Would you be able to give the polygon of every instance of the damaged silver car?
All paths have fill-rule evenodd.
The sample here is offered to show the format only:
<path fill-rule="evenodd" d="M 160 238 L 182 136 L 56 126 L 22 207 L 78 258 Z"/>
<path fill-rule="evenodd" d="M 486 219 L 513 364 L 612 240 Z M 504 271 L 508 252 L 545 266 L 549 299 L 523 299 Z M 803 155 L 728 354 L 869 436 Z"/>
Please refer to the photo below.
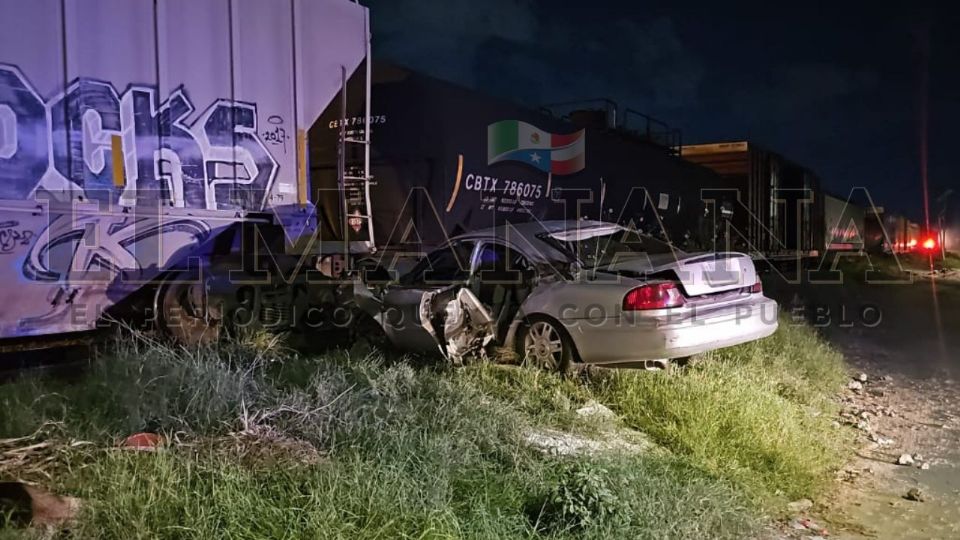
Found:
<path fill-rule="evenodd" d="M 669 360 L 767 337 L 777 329 L 777 302 L 765 297 L 752 260 L 744 254 L 731 252 L 687 254 L 667 243 L 616 224 L 583 220 L 524 223 L 477 231 L 458 236 L 447 245 L 425 256 L 408 272 L 382 290 L 374 309 L 376 318 L 392 344 L 402 350 L 418 352 L 437 351 L 457 364 L 468 357 L 489 357 L 513 350 L 524 362 L 563 372 L 577 362 L 596 364 L 641 363 L 648 367 L 664 367 Z"/>

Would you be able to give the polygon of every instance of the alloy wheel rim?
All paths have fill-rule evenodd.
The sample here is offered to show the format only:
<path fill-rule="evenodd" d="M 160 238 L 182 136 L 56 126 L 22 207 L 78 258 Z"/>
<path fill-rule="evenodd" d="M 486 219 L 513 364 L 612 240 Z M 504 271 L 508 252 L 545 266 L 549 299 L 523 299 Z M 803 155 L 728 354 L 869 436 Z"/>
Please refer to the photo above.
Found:
<path fill-rule="evenodd" d="M 526 361 L 535 363 L 538 367 L 549 369 L 555 369 L 559 367 L 563 352 L 563 344 L 560 334 L 550 323 L 539 321 L 531 325 L 525 337 L 524 348 Z"/>

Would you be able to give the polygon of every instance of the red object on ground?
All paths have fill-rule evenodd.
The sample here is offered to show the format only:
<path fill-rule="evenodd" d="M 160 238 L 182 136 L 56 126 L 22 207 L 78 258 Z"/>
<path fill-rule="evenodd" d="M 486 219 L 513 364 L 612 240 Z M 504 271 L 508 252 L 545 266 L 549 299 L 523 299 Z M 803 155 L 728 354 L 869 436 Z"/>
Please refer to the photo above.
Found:
<path fill-rule="evenodd" d="M 161 435 L 154 433 L 141 432 L 129 436 L 119 445 L 124 448 L 139 450 L 154 450 L 163 445 L 164 440 Z"/>

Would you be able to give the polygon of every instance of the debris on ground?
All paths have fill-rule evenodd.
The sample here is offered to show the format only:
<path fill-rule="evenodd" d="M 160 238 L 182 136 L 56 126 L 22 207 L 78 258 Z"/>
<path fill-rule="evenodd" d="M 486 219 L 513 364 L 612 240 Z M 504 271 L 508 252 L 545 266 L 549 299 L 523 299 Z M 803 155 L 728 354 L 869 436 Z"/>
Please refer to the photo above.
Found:
<path fill-rule="evenodd" d="M 859 381 L 855 380 L 850 382 L 847 386 L 849 390 L 856 391 L 861 391 L 863 388 L 863 384 Z"/>
<path fill-rule="evenodd" d="M 836 478 L 840 481 L 845 482 L 853 482 L 863 476 L 873 475 L 874 471 L 872 468 L 868 467 L 858 469 L 849 467 L 840 470 L 835 473 Z"/>
<path fill-rule="evenodd" d="M 939 496 L 939 484 L 923 485 L 923 481 L 935 462 L 933 455 L 945 454 L 954 457 L 954 439 L 940 430 L 957 428 L 960 424 L 960 414 L 955 413 L 957 401 L 943 378 L 919 383 L 895 376 L 872 374 L 865 385 L 855 377 L 846 383 L 861 382 L 863 391 L 846 391 L 837 396 L 841 407 L 837 420 L 842 426 L 862 428 L 858 437 L 862 445 L 859 459 L 836 474 L 846 498 L 850 493 L 856 501 L 850 508 L 858 523 L 865 523 L 865 530 L 896 528 L 898 532 L 909 524 L 945 522 L 956 523 L 956 509 Z M 876 473 L 867 477 L 858 473 L 859 465 L 880 461 Z M 955 468 L 938 473 L 937 482 L 943 474 L 951 478 Z M 877 512 L 886 512 L 890 513 L 879 520 L 875 517 Z M 955 526 L 945 537 L 957 537 Z M 805 533 L 800 532 L 797 538 L 806 538 Z M 925 510 L 916 506 L 923 501 Z M 907 492 L 914 485 L 917 491 Z"/>
<path fill-rule="evenodd" d="M 787 504 L 787 507 L 790 512 L 796 514 L 804 512 L 808 510 L 813 506 L 813 502 L 808 499 L 799 499 L 801 500 L 794 501 Z"/>
<path fill-rule="evenodd" d="M 326 454 L 308 441 L 290 436 L 270 426 L 254 424 L 241 431 L 231 433 L 225 436 L 201 439 L 179 444 L 180 448 L 194 448 L 196 452 L 211 451 L 220 455 L 226 455 L 248 467 L 257 468 L 281 465 L 288 466 L 307 466 L 319 464 L 329 459 Z"/>
<path fill-rule="evenodd" d="M 92 446 L 91 442 L 67 439 L 62 436 L 62 425 L 51 422 L 43 425 L 30 435 L 16 438 L 0 439 L 0 478 L 20 480 L 45 482 L 52 479 L 56 471 L 65 461 L 67 455 L 85 447 Z"/>
<path fill-rule="evenodd" d="M 0 482 L 0 515 L 9 516 L 9 522 L 14 525 L 21 526 L 31 525 L 35 527 L 62 527 L 70 524 L 78 515 L 80 507 L 80 499 L 55 495 L 39 487 L 22 482 Z"/>
<path fill-rule="evenodd" d="M 829 535 L 825 527 L 821 526 L 809 518 L 796 518 L 790 522 L 791 528 L 795 530 L 807 530 L 825 536 Z"/>
<path fill-rule="evenodd" d="M 924 502 L 925 498 L 923 492 L 918 488 L 912 488 L 903 496 L 907 500 L 918 502 Z"/>
<path fill-rule="evenodd" d="M 145 432 L 139 432 L 131 435 L 125 438 L 119 445 L 120 448 L 138 451 L 156 451 L 165 445 L 165 440 L 163 436 L 155 433 Z"/>
<path fill-rule="evenodd" d="M 873 442 L 882 447 L 894 445 L 895 444 L 895 440 L 881 436 L 875 433 L 871 433 L 868 438 Z"/>
<path fill-rule="evenodd" d="M 594 400 L 590 400 L 582 407 L 576 410 L 577 415 L 584 418 L 591 418 L 612 419 L 616 416 L 614 412 L 607 407 Z"/>
<path fill-rule="evenodd" d="M 647 452 L 655 448 L 654 444 L 645 438 L 644 434 L 631 430 L 621 430 L 606 433 L 603 439 L 592 438 L 577 434 L 550 429 L 527 432 L 523 438 L 527 444 L 547 454 L 562 456 L 591 455 L 610 453 L 624 453 L 635 454 Z M 620 433 L 621 431 L 630 433 Z"/>
<path fill-rule="evenodd" d="M 866 373 L 860 373 L 857 378 L 856 380 L 862 383 L 866 383 L 868 381 L 868 377 Z"/>

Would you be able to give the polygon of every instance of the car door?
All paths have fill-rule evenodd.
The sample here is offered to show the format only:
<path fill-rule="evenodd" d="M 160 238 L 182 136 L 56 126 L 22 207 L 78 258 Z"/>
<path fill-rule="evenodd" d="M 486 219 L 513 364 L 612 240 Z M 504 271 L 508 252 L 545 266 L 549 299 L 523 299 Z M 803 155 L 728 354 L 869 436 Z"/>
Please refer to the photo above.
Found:
<path fill-rule="evenodd" d="M 479 244 L 475 261 L 475 269 L 470 281 L 471 289 L 495 322 L 497 341 L 502 341 L 510 324 L 520 309 L 523 302 L 532 289 L 534 272 L 532 266 L 522 252 L 502 242 L 490 240 Z"/>
<path fill-rule="evenodd" d="M 425 292 L 422 296 L 418 312 L 421 325 L 447 359 L 457 365 L 471 357 L 485 357 L 493 352 L 492 346 L 501 343 L 533 284 L 532 267 L 522 254 L 506 244 L 495 240 L 483 240 L 473 255 L 472 271 L 466 281 L 453 283 L 439 289 Z M 416 340 L 425 339 L 419 331 Z M 414 298 L 408 297 L 404 302 L 412 302 Z M 415 338 L 409 335 L 405 338 L 411 341 Z"/>
<path fill-rule="evenodd" d="M 424 293 L 459 285 L 466 285 L 470 277 L 476 242 L 467 240 L 451 242 L 449 245 L 431 252 L 417 263 L 410 271 L 399 278 L 398 283 L 390 287 L 385 293 L 381 307 L 381 322 L 384 330 L 395 346 L 401 349 L 413 352 L 430 352 L 437 351 L 437 343 L 431 334 L 423 327 L 419 318 L 419 309 Z"/>

